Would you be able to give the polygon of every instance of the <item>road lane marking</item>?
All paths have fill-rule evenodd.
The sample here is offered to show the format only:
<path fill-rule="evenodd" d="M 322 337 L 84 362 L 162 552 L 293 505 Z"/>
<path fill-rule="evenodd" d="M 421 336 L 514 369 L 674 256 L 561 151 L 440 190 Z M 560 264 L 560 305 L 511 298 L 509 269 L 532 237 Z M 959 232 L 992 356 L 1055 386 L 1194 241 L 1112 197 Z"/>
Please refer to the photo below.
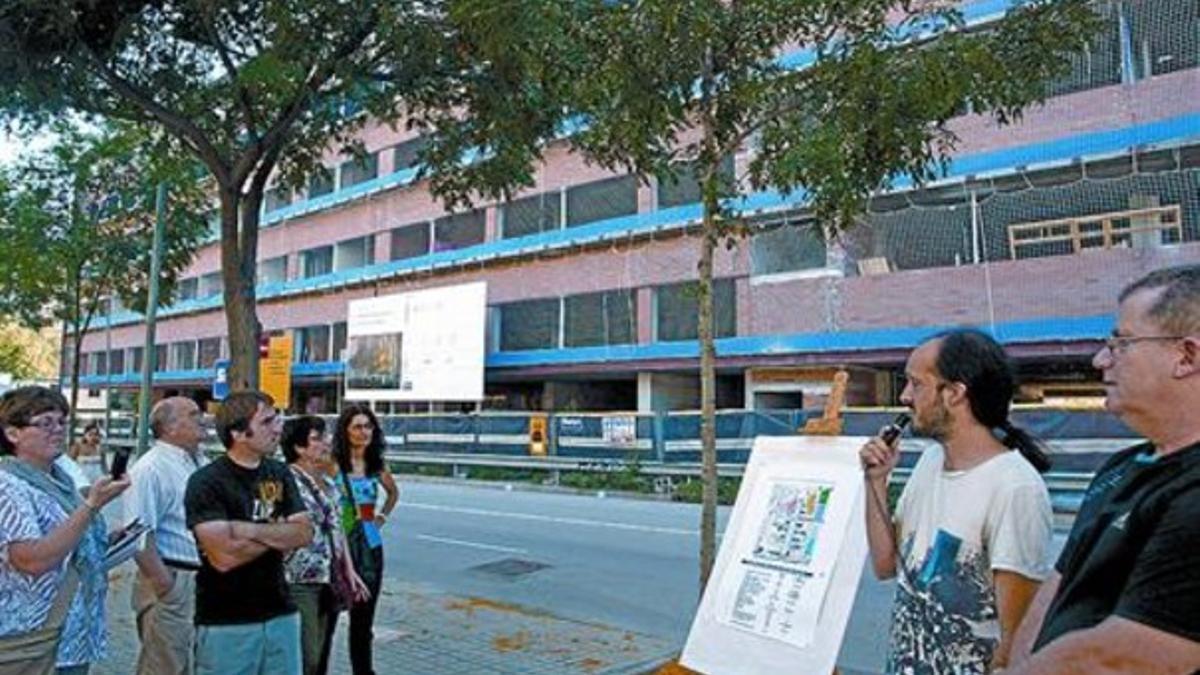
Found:
<path fill-rule="evenodd" d="M 599 527 L 629 531 L 690 536 L 698 536 L 698 530 L 641 525 L 608 521 L 575 518 L 557 517 L 515 512 L 497 511 L 406 502 L 401 501 L 399 507 L 404 508 L 489 517 L 503 518 L 569 525 Z"/>
<path fill-rule="evenodd" d="M 446 544 L 499 552 L 518 554 L 527 554 L 526 549 L 515 548 L 486 544 L 436 536 L 423 534 L 417 534 L 416 538 L 422 540 Z"/>

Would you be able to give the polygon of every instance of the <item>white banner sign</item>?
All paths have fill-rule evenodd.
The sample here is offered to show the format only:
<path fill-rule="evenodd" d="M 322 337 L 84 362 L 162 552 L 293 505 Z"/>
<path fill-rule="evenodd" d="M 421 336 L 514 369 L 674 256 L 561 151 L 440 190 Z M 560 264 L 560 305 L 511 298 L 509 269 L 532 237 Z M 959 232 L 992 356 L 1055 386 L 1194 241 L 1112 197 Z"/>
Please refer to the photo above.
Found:
<path fill-rule="evenodd" d="M 349 400 L 409 401 L 477 401 L 483 399 L 486 309 L 486 282 L 478 282 L 353 301 L 349 304 L 347 339 L 345 398 Z"/>

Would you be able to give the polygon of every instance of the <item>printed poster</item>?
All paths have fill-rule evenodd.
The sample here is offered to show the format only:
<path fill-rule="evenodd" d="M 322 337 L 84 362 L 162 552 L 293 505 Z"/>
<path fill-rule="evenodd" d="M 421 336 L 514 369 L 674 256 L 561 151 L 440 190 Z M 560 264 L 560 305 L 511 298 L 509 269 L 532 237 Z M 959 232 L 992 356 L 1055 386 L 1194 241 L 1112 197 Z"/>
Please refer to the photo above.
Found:
<path fill-rule="evenodd" d="M 756 437 L 739 494 L 720 542 L 716 564 L 692 626 L 681 661 L 684 666 L 708 675 L 771 673 L 808 673 L 826 675 L 833 671 L 867 553 L 861 473 L 857 451 L 867 439 L 851 437 L 800 437 Z"/>

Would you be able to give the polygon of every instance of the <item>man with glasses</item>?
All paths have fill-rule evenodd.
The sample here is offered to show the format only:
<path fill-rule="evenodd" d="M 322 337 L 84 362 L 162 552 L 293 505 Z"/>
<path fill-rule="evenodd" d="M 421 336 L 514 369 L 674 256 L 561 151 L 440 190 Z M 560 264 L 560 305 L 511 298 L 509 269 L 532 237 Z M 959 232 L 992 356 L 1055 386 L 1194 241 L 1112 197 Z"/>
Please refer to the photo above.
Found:
<path fill-rule="evenodd" d="M 234 673 L 292 675 L 301 671 L 300 618 L 289 596 L 283 564 L 285 554 L 312 541 L 313 528 L 290 471 L 284 464 L 268 457 L 276 449 L 283 423 L 270 396 L 254 390 L 233 393 L 223 401 L 216 415 L 216 432 L 228 452 L 208 465 L 196 471 L 188 481 L 185 498 L 187 525 L 194 533 L 200 553 L 201 566 L 196 579 L 196 672 L 201 675 Z"/>
<path fill-rule="evenodd" d="M 129 472 L 132 485 L 125 503 L 125 522 L 138 520 L 149 528 L 141 549 L 135 555 L 137 571 L 131 600 L 141 645 L 137 663 L 139 675 L 189 675 L 193 670 L 195 577 L 200 567 L 194 536 L 186 524 L 184 505 L 184 489 L 193 473 L 206 464 L 200 445 L 205 436 L 200 407 L 187 397 L 169 397 L 154 405 L 149 416 L 150 431 L 155 440 L 150 450 L 133 465 Z"/>
<path fill-rule="evenodd" d="M 1106 393 L 1105 407 L 1148 441 L 1116 454 L 1095 474 L 1053 575 L 1042 588 L 1018 634 L 1015 673 L 1065 672 L 1190 673 L 1200 670 L 1200 264 L 1158 270 L 1133 283 L 1120 293 L 1117 327 L 1092 362 L 1101 371 Z"/>

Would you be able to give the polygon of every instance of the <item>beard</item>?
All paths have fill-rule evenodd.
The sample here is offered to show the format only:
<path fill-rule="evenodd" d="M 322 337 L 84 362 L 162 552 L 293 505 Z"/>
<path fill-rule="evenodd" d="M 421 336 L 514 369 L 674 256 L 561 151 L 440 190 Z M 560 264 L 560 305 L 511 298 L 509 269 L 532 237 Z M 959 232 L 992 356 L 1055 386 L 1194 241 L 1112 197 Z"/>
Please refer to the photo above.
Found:
<path fill-rule="evenodd" d="M 945 441 L 952 426 L 952 414 L 947 408 L 940 404 L 923 414 L 914 414 L 913 430 L 917 433 L 940 442 Z"/>

